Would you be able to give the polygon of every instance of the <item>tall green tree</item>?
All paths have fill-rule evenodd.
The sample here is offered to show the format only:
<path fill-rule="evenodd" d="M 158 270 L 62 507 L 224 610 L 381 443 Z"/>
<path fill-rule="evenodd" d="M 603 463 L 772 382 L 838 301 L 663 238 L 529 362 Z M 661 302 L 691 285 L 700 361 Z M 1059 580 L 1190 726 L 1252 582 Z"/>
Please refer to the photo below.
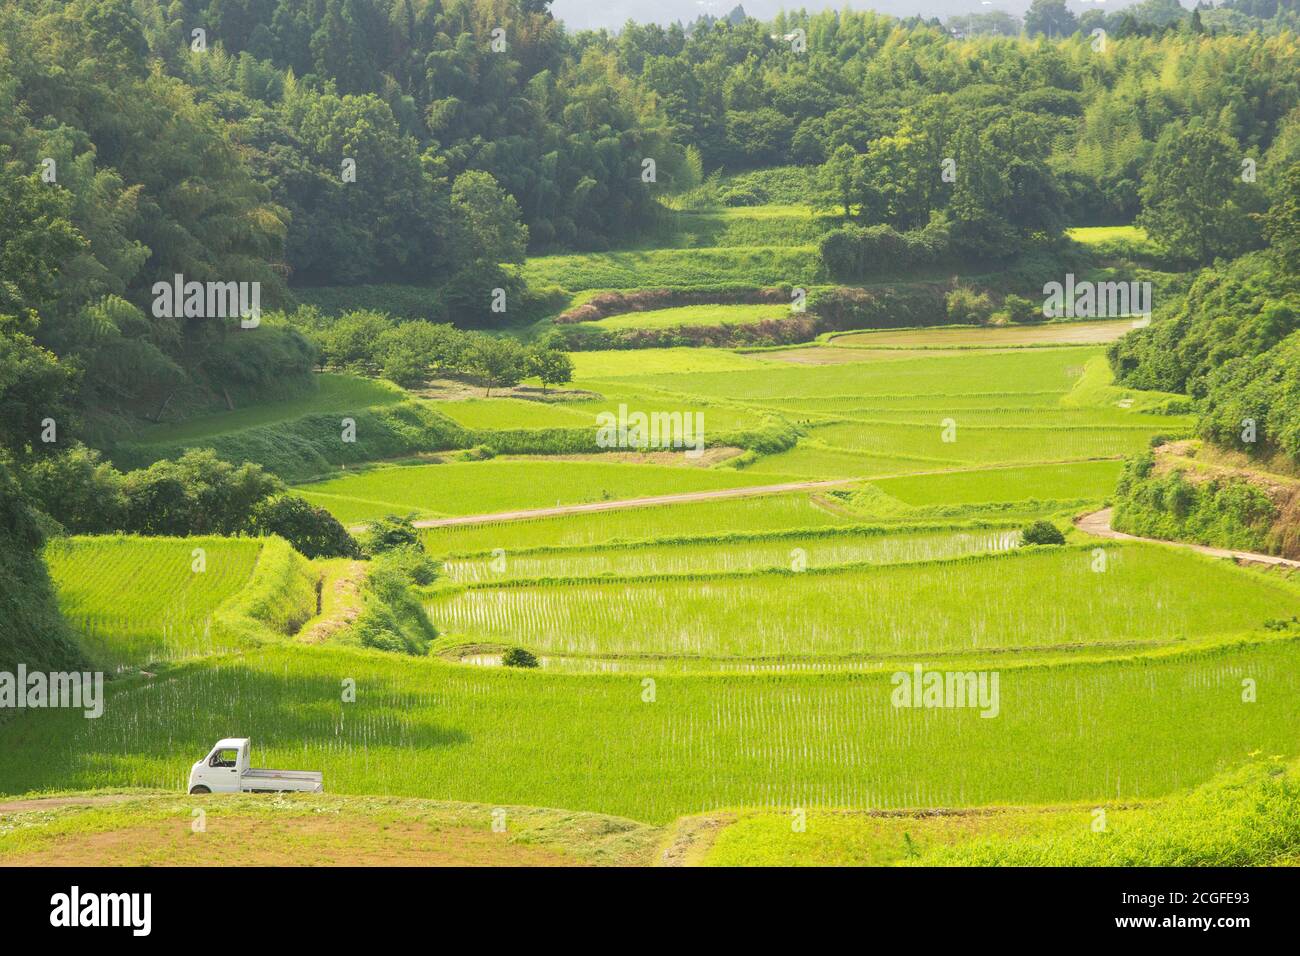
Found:
<path fill-rule="evenodd" d="M 1032 36 L 1064 37 L 1073 34 L 1078 28 L 1077 18 L 1067 7 L 1064 0 L 1033 0 L 1025 16 L 1025 30 Z"/>
<path fill-rule="evenodd" d="M 1241 148 L 1229 136 L 1206 128 L 1175 125 L 1162 135 L 1145 173 L 1140 191 L 1143 209 L 1136 223 L 1174 256 L 1189 262 L 1205 263 L 1217 256 L 1233 256 L 1241 253 L 1255 241 L 1257 231 L 1247 214 L 1257 200 L 1250 185 L 1241 180 Z"/>
<path fill-rule="evenodd" d="M 1264 218 L 1264 234 L 1275 257 L 1283 270 L 1293 276 L 1300 276 L 1300 161 L 1289 167 L 1283 174 L 1283 184 L 1278 198 L 1270 207 Z"/>

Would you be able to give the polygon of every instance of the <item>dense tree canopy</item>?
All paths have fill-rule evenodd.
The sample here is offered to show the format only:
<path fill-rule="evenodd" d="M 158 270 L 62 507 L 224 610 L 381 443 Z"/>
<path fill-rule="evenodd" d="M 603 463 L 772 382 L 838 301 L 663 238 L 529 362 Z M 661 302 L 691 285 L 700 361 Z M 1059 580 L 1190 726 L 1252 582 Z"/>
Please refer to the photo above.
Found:
<path fill-rule="evenodd" d="M 0 397 L 14 403 L 8 445 L 39 455 L 32 429 L 51 416 L 95 444 L 151 420 L 306 390 L 322 357 L 308 338 L 273 315 L 302 285 L 392 282 L 429 286 L 430 311 L 458 325 L 501 325 L 526 318 L 528 295 L 517 267 L 526 252 L 602 249 L 633 243 L 661 218 L 661 200 L 769 201 L 749 189 L 718 189 L 715 173 L 781 165 L 803 170 L 779 201 L 822 206 L 847 220 L 823 249 L 829 272 L 856 281 L 880 251 L 900 250 L 910 264 L 932 265 L 958 255 L 995 260 L 1056 239 L 1064 225 L 1143 221 L 1170 252 L 1196 262 L 1262 245 L 1257 214 L 1282 192 L 1282 172 L 1300 157 L 1300 49 L 1279 8 L 1243 2 L 1229 5 L 1253 30 L 1202 36 L 1164 0 L 1147 0 L 1097 49 L 1085 15 L 1070 38 L 954 37 L 937 24 L 855 12 L 783 13 L 768 23 L 736 16 L 683 26 L 630 25 L 618 32 L 568 33 L 543 3 L 520 0 L 16 0 L 0 9 L 0 306 L 5 337 Z M 267 318 L 252 330 L 231 319 L 153 309 L 155 284 L 180 276 L 197 282 L 258 284 Z M 417 381 L 446 334 L 414 328 L 385 330 L 384 372 L 397 381 Z M 1256 183 L 1240 178 L 1244 160 L 1259 168 Z"/>
<path fill-rule="evenodd" d="M 1118 379 L 1129 386 L 1187 392 L 1199 401 L 1201 413 L 1199 434 L 1219 444 L 1266 459 L 1280 453 L 1300 463 L 1300 271 L 1296 267 L 1296 250 L 1300 245 L 1300 218 L 1296 211 L 1296 198 L 1300 193 L 1300 163 L 1295 163 L 1280 177 L 1283 189 L 1261 219 L 1269 248 L 1203 270 L 1164 320 L 1133 332 L 1111 345 L 1110 358 Z"/>

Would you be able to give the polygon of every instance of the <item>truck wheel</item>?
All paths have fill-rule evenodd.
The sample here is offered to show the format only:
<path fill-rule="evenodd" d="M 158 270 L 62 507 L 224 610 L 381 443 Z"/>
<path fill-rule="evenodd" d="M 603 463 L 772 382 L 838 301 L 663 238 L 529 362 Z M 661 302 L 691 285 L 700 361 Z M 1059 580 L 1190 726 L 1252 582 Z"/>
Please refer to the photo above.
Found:
<path fill-rule="evenodd" d="M 199 795 L 206 794 L 210 794 L 211 792 L 209 787 L 202 785 L 197 785 L 190 790 L 190 794 L 195 794 Z"/>

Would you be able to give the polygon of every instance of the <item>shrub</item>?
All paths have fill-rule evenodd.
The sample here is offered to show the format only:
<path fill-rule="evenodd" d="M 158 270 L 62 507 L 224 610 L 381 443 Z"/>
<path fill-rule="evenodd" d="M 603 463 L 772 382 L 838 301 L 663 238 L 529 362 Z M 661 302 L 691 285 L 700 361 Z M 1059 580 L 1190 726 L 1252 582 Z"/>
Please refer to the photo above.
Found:
<path fill-rule="evenodd" d="M 386 552 L 401 548 L 413 547 L 422 550 L 422 545 L 411 516 L 388 515 L 374 521 L 361 536 L 360 545 L 364 554 L 369 557 L 375 557 Z"/>
<path fill-rule="evenodd" d="M 473 333 L 464 332 L 449 324 L 415 320 L 400 322 L 383 334 L 378 346 L 378 353 L 383 356 L 386 365 L 393 353 L 400 352 L 408 353 L 420 362 L 421 366 L 444 370 L 458 369 L 463 366 L 464 354 Z"/>
<path fill-rule="evenodd" d="M 56 519 L 69 532 L 75 534 L 105 533 L 122 529 L 128 503 L 123 488 L 124 476 L 110 464 L 101 460 L 100 452 L 78 444 L 61 454 L 48 457 L 32 464 L 23 476 L 25 489 L 35 506 Z"/>
<path fill-rule="evenodd" d="M 518 647 L 511 647 L 504 652 L 502 659 L 502 664 L 507 667 L 536 668 L 540 665 L 537 657 L 526 649 Z"/>
<path fill-rule="evenodd" d="M 383 559 L 394 569 L 415 585 L 425 587 L 432 583 L 437 576 L 439 563 L 430 557 L 421 546 L 406 545 L 383 552 Z"/>
<path fill-rule="evenodd" d="M 945 301 L 948 322 L 952 324 L 983 324 L 988 322 L 993 310 L 991 302 L 987 293 L 978 292 L 968 287 L 958 287 L 949 292 Z"/>
<path fill-rule="evenodd" d="M 384 360 L 382 373 L 384 378 L 404 388 L 414 388 L 423 384 L 426 378 L 426 364 L 416 352 L 406 348 L 394 348 L 387 353 Z"/>
<path fill-rule="evenodd" d="M 411 589 L 408 574 L 410 555 L 390 551 L 374 561 L 363 588 L 363 604 L 352 630 L 353 638 L 363 646 L 382 650 L 419 656 L 427 654 L 430 644 L 439 634 L 427 615 L 422 602 Z"/>
<path fill-rule="evenodd" d="M 910 284 L 896 286 L 878 286 L 870 289 L 836 288 L 817 293 L 810 297 L 808 309 L 817 317 L 817 333 L 872 328 L 907 328 L 941 324 L 946 313 L 946 299 L 944 290 L 939 284 Z"/>
<path fill-rule="evenodd" d="M 1293 545 L 1274 526 L 1281 511 L 1267 491 L 1244 480 L 1226 478 L 1192 482 L 1179 470 L 1157 475 L 1153 467 L 1154 457 L 1147 453 L 1129 461 L 1117 486 L 1113 526 L 1118 530 L 1146 537 L 1181 540 L 1250 551 L 1266 551 L 1294 556 Z"/>
<path fill-rule="evenodd" d="M 385 332 L 391 327 L 392 322 L 387 314 L 366 310 L 341 315 L 319 338 L 321 360 L 330 365 L 338 367 L 365 367 L 377 363 L 376 349 Z"/>
<path fill-rule="evenodd" d="M 528 375 L 539 378 L 545 391 L 548 386 L 568 383 L 572 380 L 573 362 L 566 353 L 558 349 L 541 346 L 535 346 L 528 349 L 525 356 L 525 370 Z"/>
<path fill-rule="evenodd" d="M 492 387 L 510 387 L 518 384 L 526 374 L 526 359 L 523 347 L 513 339 L 483 336 L 476 339 L 469 348 L 467 356 L 467 369 L 483 383 L 486 389 L 486 396 L 490 397 Z"/>
<path fill-rule="evenodd" d="M 1025 527 L 1022 531 L 1022 543 L 1026 545 L 1060 545 L 1065 543 L 1065 538 L 1062 532 L 1053 524 L 1044 520 L 1038 520 Z"/>
<path fill-rule="evenodd" d="M 264 499 L 284 488 L 278 478 L 265 472 L 260 465 L 248 463 L 237 466 L 219 459 L 211 449 L 189 450 L 176 461 L 158 461 L 146 469 L 126 474 L 123 485 L 127 506 L 123 530 L 148 535 L 236 534 L 248 526 L 253 508 Z"/>
<path fill-rule="evenodd" d="M 1041 309 L 1037 307 L 1028 299 L 1014 294 L 1008 294 L 1003 301 L 1002 308 L 993 314 L 992 319 L 996 324 L 1024 324 L 1044 321 L 1044 317 Z"/>
<path fill-rule="evenodd" d="M 888 225 L 863 226 L 848 224 L 827 233 L 820 241 L 819 250 L 822 263 L 829 274 L 842 281 L 858 280 L 875 275 L 897 273 L 951 259 L 950 226 L 945 218 L 935 217 L 924 228 L 901 233 Z"/>
<path fill-rule="evenodd" d="M 290 542 L 298 552 L 310 559 L 334 557 L 361 558 L 362 552 L 357 542 L 334 516 L 324 509 L 313 505 L 300 497 L 285 495 L 261 503 L 254 508 L 249 529 L 257 535 L 277 535 Z"/>

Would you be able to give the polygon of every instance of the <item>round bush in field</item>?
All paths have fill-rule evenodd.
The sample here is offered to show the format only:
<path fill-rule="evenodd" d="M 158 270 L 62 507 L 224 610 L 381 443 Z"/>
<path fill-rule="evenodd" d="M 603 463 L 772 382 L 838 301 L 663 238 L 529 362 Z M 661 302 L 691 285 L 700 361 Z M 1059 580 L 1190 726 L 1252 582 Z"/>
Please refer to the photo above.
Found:
<path fill-rule="evenodd" d="M 1053 524 L 1044 520 L 1038 520 L 1025 527 L 1022 531 L 1022 540 L 1024 545 L 1059 545 L 1065 543 L 1065 538 L 1062 532 Z"/>
<path fill-rule="evenodd" d="M 295 496 L 285 495 L 258 504 L 253 510 L 249 525 L 255 533 L 265 535 L 277 534 L 286 539 L 304 556 L 311 559 L 337 557 L 360 558 L 361 551 L 357 543 L 343 525 L 327 511 Z"/>
<path fill-rule="evenodd" d="M 505 667 L 535 668 L 539 666 L 538 658 L 528 650 L 518 647 L 510 647 L 503 655 L 502 662 Z"/>

